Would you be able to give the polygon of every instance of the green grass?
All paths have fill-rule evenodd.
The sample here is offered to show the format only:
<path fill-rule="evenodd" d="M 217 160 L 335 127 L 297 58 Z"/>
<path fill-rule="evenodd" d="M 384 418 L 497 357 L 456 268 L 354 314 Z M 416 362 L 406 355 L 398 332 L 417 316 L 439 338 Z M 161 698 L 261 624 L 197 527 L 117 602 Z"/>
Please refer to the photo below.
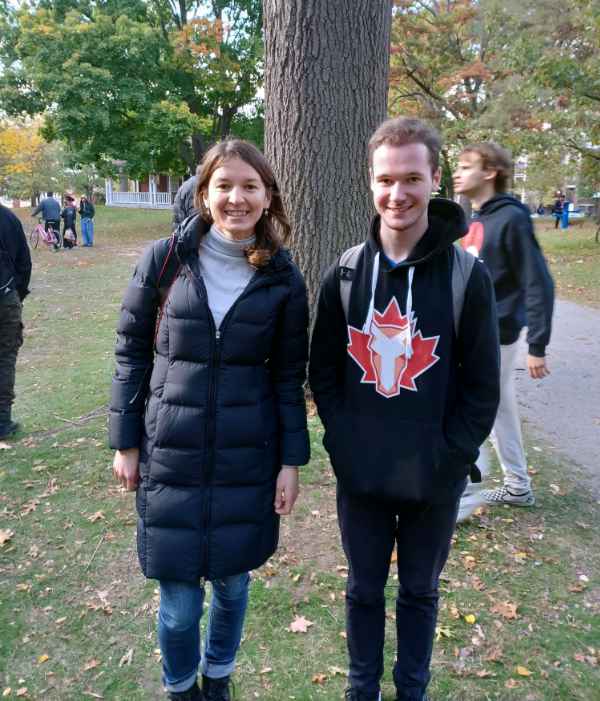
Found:
<path fill-rule="evenodd" d="M 554 229 L 554 224 L 547 222 L 536 223 L 536 231 L 551 268 L 555 280 L 557 296 L 591 306 L 600 307 L 600 244 L 595 242 L 596 223 L 586 221 L 570 227 L 566 230 Z"/>
<path fill-rule="evenodd" d="M 25 303 L 26 342 L 19 357 L 16 414 L 25 427 L 8 449 L 0 449 L 0 531 L 13 533 L 0 549 L 0 694 L 10 687 L 7 697 L 67 701 L 97 698 L 132 701 L 163 698 L 155 632 L 156 584 L 142 578 L 136 559 L 133 497 L 118 490 L 111 475 L 111 453 L 106 446 L 106 415 L 118 303 L 138 254 L 148 239 L 169 234 L 169 212 L 98 209 L 96 247 L 55 254 L 46 250 L 34 251 L 33 293 Z M 589 701 L 600 688 L 600 536 L 597 530 L 598 504 L 577 486 L 577 468 L 557 461 L 543 446 L 529 446 L 538 503 L 534 509 L 513 510 L 502 508 L 483 512 L 458 529 L 444 580 L 430 694 L 435 701 Z M 321 443 L 322 428 L 311 418 L 312 463 L 303 470 L 303 491 L 294 515 L 282 523 L 281 547 L 270 562 L 253 575 L 251 604 L 235 677 L 238 699 L 288 700 L 341 699 L 345 685 L 344 588 L 346 571 L 335 519 L 335 486 Z M 395 582 L 393 568 L 386 594 L 389 603 L 384 699 L 394 699 L 392 680 Z M 313 622 L 306 633 L 291 633 L 288 629 L 296 614 Z M 516 619 L 505 618 L 496 604 L 516 604 Z M 518 665 L 531 672 L 530 677 L 518 674 Z M 541 234 L 546 251 L 552 246 Z M 25 687 L 28 696 L 16 696 Z"/>

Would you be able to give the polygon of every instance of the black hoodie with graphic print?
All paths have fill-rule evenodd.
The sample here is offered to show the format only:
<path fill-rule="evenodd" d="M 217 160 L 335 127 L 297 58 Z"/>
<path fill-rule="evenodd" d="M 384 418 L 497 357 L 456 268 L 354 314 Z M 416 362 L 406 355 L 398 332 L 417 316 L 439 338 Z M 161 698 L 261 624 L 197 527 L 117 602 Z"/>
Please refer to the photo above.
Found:
<path fill-rule="evenodd" d="M 501 344 L 515 343 L 523 326 L 528 325 L 527 340 L 530 355 L 543 357 L 550 339 L 554 297 L 553 281 L 534 233 L 531 217 L 528 209 L 511 195 L 500 193 L 487 201 L 473 217 L 467 238 L 471 241 L 489 270 L 493 281 L 496 298 Z"/>
<path fill-rule="evenodd" d="M 476 261 L 467 285 L 458 336 L 454 330 L 451 276 L 453 258 L 452 243 L 467 232 L 462 208 L 452 202 L 435 198 L 429 204 L 429 227 L 406 260 L 393 267 L 382 252 L 379 241 L 380 218 L 375 216 L 367 242 L 358 260 L 351 291 L 347 325 L 340 298 L 339 261 L 328 270 L 322 284 L 312 341 L 309 376 L 312 390 L 325 429 L 324 444 L 337 477 L 344 489 L 352 494 L 395 501 L 450 502 L 461 494 L 465 479 L 493 425 L 499 399 L 499 341 L 493 286 L 484 265 Z M 373 276 L 376 269 L 376 286 L 371 307 Z"/>

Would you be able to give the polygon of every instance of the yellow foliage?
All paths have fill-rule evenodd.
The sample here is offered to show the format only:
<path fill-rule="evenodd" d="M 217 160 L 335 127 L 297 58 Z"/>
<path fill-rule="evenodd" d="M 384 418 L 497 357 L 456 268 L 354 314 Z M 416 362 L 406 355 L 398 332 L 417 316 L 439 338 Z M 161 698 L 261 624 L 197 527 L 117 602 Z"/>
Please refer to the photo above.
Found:
<path fill-rule="evenodd" d="M 5 178 L 14 175 L 32 173 L 42 166 L 43 153 L 46 143 L 39 134 L 39 128 L 37 124 L 26 125 L 12 124 L 0 125 L 0 178 Z"/>

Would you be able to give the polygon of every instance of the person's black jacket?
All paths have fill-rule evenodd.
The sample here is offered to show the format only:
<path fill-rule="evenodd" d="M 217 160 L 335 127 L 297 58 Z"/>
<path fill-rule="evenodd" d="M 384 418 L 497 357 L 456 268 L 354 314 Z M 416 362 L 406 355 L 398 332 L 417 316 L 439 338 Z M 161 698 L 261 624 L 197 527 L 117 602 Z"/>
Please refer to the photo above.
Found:
<path fill-rule="evenodd" d="M 310 459 L 303 386 L 308 352 L 308 314 L 306 290 L 302 277 L 284 249 L 276 253 L 265 268 L 259 269 L 224 319 L 217 334 L 202 279 L 195 274 L 199 241 L 206 227 L 198 215 L 181 227 L 175 253 L 182 266 L 171 288 L 154 342 L 159 295 L 156 284 L 167 254 L 169 239 L 157 241 L 144 252 L 125 294 L 117 332 L 116 363 L 110 406 L 110 446 L 115 449 L 140 448 L 140 485 L 137 492 L 138 528 L 138 553 L 143 572 L 149 578 L 197 582 L 200 577 L 220 578 L 260 567 L 277 546 L 279 519 L 274 510 L 275 480 L 282 465 L 303 465 Z"/>
<path fill-rule="evenodd" d="M 77 210 L 74 205 L 67 205 L 62 211 L 60 215 L 64 222 L 64 230 L 71 229 L 75 232 L 76 230 L 76 222 Z"/>
<path fill-rule="evenodd" d="M 447 200 L 435 199 L 429 205 L 429 227 L 407 260 L 393 267 L 382 254 L 379 242 L 380 218 L 376 217 L 354 273 L 347 324 L 341 304 L 338 262 L 329 269 L 322 284 L 310 353 L 310 384 L 325 431 L 324 442 L 337 477 L 345 491 L 368 498 L 433 503 L 449 502 L 459 497 L 466 477 L 492 427 L 499 400 L 499 343 L 493 289 L 489 275 L 482 262 L 476 261 L 466 287 L 458 337 L 454 331 L 451 275 L 453 260 L 452 242 L 466 233 L 466 223 L 461 207 Z M 406 363 L 409 350 L 400 355 L 402 332 L 407 340 L 407 307 L 409 303 L 409 267 L 414 266 L 412 286 L 412 356 Z M 377 252 L 381 258 L 374 303 L 373 324 L 363 331 L 370 303 L 374 262 Z"/>
<path fill-rule="evenodd" d="M 43 198 L 32 213 L 32 217 L 40 213 L 45 221 L 52 221 L 59 222 L 61 210 L 59 202 L 51 197 Z"/>
<path fill-rule="evenodd" d="M 13 291 L 17 292 L 22 301 L 29 292 L 28 286 L 30 281 L 32 265 L 29 249 L 21 222 L 8 208 L 0 205 L 0 297 L 8 294 Z"/>
<path fill-rule="evenodd" d="M 192 176 L 183 183 L 177 192 L 174 199 L 173 208 L 172 228 L 176 229 L 183 221 L 197 212 L 194 206 L 194 199 L 197 181 L 197 176 Z"/>
<path fill-rule="evenodd" d="M 81 218 L 88 218 L 92 219 L 95 215 L 95 208 L 93 204 L 88 200 L 80 200 L 79 210 L 79 214 Z"/>
<path fill-rule="evenodd" d="M 516 341 L 522 328 L 528 325 L 527 340 L 530 355 L 543 357 L 550 339 L 554 298 L 554 284 L 533 229 L 533 225 L 528 209 L 515 198 L 507 194 L 498 194 L 484 204 L 472 220 L 471 227 L 482 227 L 479 234 L 484 240 L 478 252 L 491 273 L 495 291 L 501 344 L 510 344 Z"/>

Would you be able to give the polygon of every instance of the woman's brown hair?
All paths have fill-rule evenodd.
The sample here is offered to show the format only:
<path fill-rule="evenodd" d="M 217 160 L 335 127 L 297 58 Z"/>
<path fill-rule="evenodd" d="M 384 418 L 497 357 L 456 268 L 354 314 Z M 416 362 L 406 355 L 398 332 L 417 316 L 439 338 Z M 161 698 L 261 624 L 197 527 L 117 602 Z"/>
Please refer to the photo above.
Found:
<path fill-rule="evenodd" d="M 214 145 L 207 151 L 197 169 L 197 182 L 194 200 L 195 207 L 199 210 L 205 222 L 212 225 L 213 217 L 204 202 L 210 180 L 214 172 L 226 162 L 237 157 L 252 167 L 259 175 L 271 198 L 270 206 L 262 215 L 255 227 L 256 244 L 245 251 L 249 263 L 257 268 L 265 266 L 273 255 L 289 240 L 291 229 L 272 168 L 258 148 L 249 142 L 237 139 L 228 139 Z"/>

